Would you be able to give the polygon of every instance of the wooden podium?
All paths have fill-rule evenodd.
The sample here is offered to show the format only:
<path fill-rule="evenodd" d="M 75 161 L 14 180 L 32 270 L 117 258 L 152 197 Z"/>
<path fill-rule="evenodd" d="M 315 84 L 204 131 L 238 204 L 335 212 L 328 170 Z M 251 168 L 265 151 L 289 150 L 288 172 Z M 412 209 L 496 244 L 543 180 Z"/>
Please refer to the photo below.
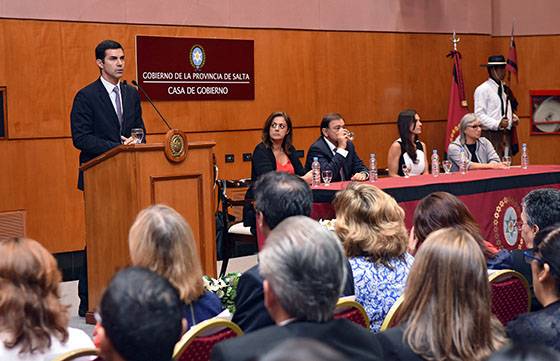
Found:
<path fill-rule="evenodd" d="M 92 312 L 98 306 L 103 291 L 114 274 L 120 269 L 130 264 L 128 241 L 128 232 L 138 212 L 149 205 L 161 203 L 171 206 L 184 216 L 191 227 L 196 241 L 204 273 L 216 276 L 216 263 L 213 182 L 213 148 L 216 142 L 193 142 L 189 144 L 186 160 L 178 163 L 169 161 L 165 156 L 163 144 L 143 144 L 119 146 L 82 165 L 85 183 L 85 209 L 88 276 L 89 310 L 86 321 L 93 321 Z"/>

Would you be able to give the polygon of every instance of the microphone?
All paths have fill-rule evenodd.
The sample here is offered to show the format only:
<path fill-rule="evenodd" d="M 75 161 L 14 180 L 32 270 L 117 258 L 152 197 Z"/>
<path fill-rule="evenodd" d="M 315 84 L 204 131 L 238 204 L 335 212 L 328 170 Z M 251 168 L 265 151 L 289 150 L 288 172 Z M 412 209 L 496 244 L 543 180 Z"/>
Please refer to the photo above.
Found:
<path fill-rule="evenodd" d="M 169 124 L 160 112 L 151 99 L 145 90 L 134 80 L 132 80 L 131 83 L 139 89 L 141 90 L 141 91 L 152 106 L 163 121 L 169 130 L 173 130 L 172 129 Z M 124 83 L 126 84 L 125 80 Z"/>

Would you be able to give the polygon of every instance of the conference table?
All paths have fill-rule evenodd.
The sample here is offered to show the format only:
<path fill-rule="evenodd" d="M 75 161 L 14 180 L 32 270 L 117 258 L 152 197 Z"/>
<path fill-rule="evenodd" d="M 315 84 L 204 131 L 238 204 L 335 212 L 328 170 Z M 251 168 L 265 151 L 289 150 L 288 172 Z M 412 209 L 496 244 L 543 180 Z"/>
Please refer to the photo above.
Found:
<path fill-rule="evenodd" d="M 447 174 L 441 173 L 436 178 L 430 174 L 411 177 L 381 178 L 374 182 L 368 182 L 384 191 L 396 199 L 400 206 L 405 210 L 406 216 L 405 222 L 408 229 L 412 227 L 412 219 L 416 206 L 421 199 L 433 192 L 442 191 L 455 195 L 465 203 L 479 224 L 483 236 L 498 247 L 508 249 L 515 249 L 526 248 L 519 228 L 521 221 L 521 200 L 529 191 L 540 188 L 560 188 L 560 165 L 530 165 L 526 170 L 514 166 L 508 169 L 494 170 L 473 170 L 463 174 L 458 172 Z M 316 219 L 335 219 L 335 214 L 331 203 L 337 191 L 346 188 L 350 182 L 335 182 L 327 186 L 323 184 L 312 188 L 314 201 L 312 211 L 312 217 Z"/>

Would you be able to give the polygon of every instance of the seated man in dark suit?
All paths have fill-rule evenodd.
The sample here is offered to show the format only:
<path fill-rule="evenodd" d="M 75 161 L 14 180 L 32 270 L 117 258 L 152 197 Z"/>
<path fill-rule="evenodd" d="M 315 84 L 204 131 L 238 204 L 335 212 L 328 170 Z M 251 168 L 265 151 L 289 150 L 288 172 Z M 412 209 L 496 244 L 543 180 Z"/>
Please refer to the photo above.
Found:
<path fill-rule="evenodd" d="M 181 301 L 177 290 L 164 278 L 148 269 L 137 267 L 131 267 L 120 271 L 112 279 L 102 297 L 99 308 L 99 316 L 94 335 L 95 343 L 100 351 L 100 356 L 106 361 L 138 361 L 171 360 L 175 344 L 179 341 L 184 327 L 181 315 Z"/>
<path fill-rule="evenodd" d="M 259 254 L 260 260 L 260 271 L 263 278 L 264 299 L 265 305 L 276 324 L 256 331 L 246 335 L 219 343 L 213 349 L 211 359 L 215 361 L 227 360 L 236 361 L 250 360 L 269 351 L 285 340 L 295 338 L 310 338 L 327 345 L 352 360 L 380 360 L 380 345 L 368 330 L 346 319 L 333 319 L 334 310 L 345 280 L 347 271 L 346 262 L 341 243 L 335 235 L 310 218 L 296 215 L 285 220 L 271 232 L 263 249 Z"/>
<path fill-rule="evenodd" d="M 309 216 L 311 212 L 312 202 L 312 193 L 310 187 L 300 178 L 286 173 L 270 172 L 260 177 L 255 184 L 255 207 L 257 211 L 257 225 L 265 238 L 280 222 L 289 217 L 298 215 Z M 259 329 L 274 324 L 264 305 L 263 286 L 263 281 L 259 273 L 259 264 L 242 273 L 237 288 L 237 294 L 235 299 L 236 311 L 233 316 L 233 321 L 241 327 L 245 333 Z M 354 295 L 354 284 L 350 264 L 346 261 L 348 271 L 343 296 Z"/>
<path fill-rule="evenodd" d="M 310 171 L 314 156 L 317 157 L 321 167 L 321 171 L 328 170 L 332 171 L 332 182 L 348 180 L 361 181 L 368 179 L 368 170 L 356 153 L 355 147 L 350 138 L 349 133 L 345 128 L 345 122 L 341 115 L 337 113 L 329 113 L 323 117 L 321 124 L 321 136 L 311 146 L 308 152 L 306 160 L 306 170 Z"/>

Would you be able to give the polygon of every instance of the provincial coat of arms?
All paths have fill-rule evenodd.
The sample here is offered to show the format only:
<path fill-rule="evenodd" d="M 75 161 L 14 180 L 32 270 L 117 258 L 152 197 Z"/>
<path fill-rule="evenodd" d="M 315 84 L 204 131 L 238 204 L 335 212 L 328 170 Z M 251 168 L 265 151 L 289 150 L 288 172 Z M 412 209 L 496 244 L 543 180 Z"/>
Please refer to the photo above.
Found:
<path fill-rule="evenodd" d="M 493 227 L 493 231 L 495 238 L 495 244 L 501 248 L 504 248 L 510 250 L 523 248 L 524 244 L 519 227 L 521 210 L 519 203 L 512 198 L 508 197 L 504 197 L 499 203 L 494 214 Z"/>
<path fill-rule="evenodd" d="M 191 47 L 189 55 L 190 64 L 198 71 L 204 66 L 206 59 L 206 57 L 204 49 L 201 45 L 196 44 Z"/>

